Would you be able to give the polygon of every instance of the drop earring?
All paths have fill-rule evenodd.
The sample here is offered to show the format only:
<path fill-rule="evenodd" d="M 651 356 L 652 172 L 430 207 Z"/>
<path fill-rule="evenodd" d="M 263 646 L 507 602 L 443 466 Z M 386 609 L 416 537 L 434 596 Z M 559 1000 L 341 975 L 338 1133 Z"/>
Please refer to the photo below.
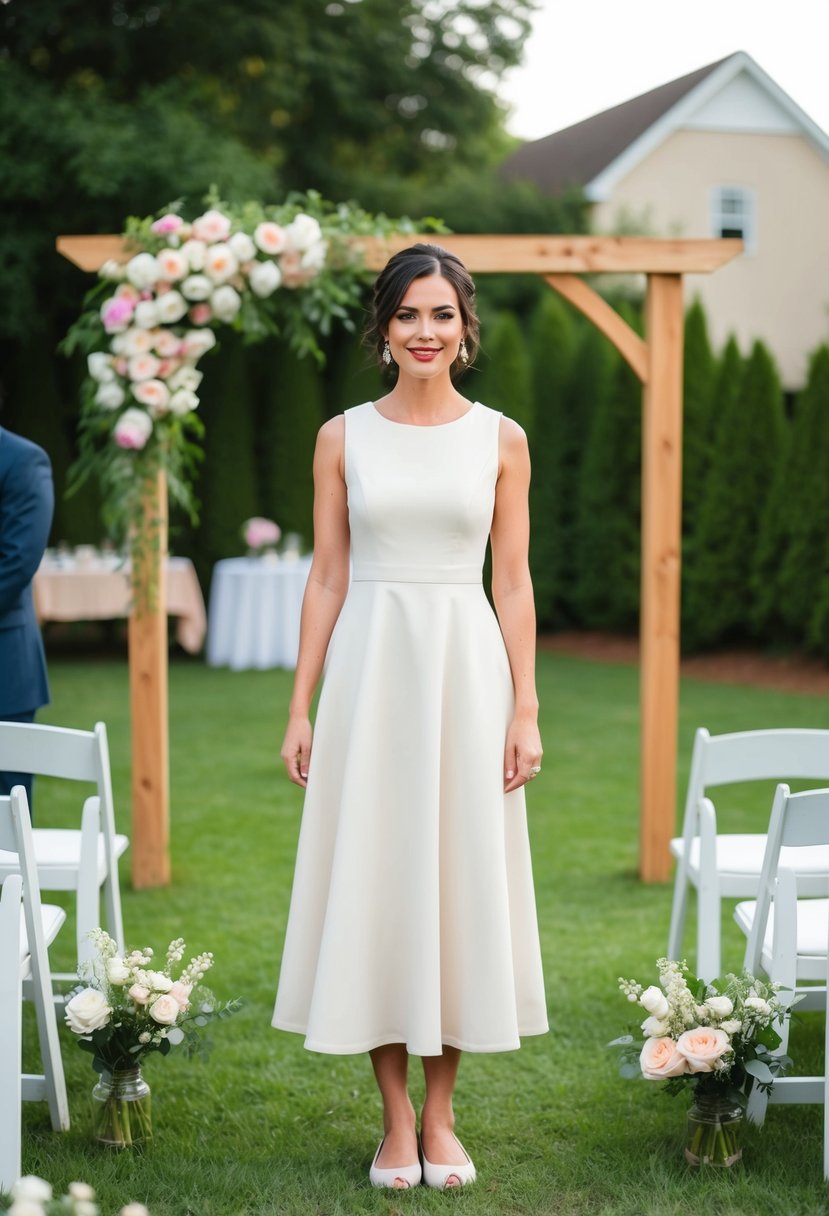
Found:
<path fill-rule="evenodd" d="M 466 366 L 469 362 L 469 355 L 464 338 L 462 338 L 459 348 L 459 357 L 462 363 Z"/>
<path fill-rule="evenodd" d="M 387 367 L 391 365 L 392 361 L 392 357 L 388 340 L 386 340 L 384 346 L 382 353 L 382 358 L 383 362 Z"/>

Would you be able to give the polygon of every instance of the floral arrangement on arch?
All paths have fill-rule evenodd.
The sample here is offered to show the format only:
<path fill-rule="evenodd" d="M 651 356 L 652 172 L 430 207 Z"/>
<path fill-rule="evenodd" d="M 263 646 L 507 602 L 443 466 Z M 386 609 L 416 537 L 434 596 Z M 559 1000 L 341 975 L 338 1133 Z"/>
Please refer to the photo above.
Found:
<path fill-rule="evenodd" d="M 225 204 L 214 191 L 205 200 L 206 208 L 189 220 L 180 201 L 163 209 L 154 217 L 130 218 L 123 236 L 129 259 L 105 263 L 79 317 L 60 346 L 67 355 L 81 349 L 87 356 L 88 377 L 82 391 L 79 458 L 73 467 L 71 493 L 92 474 L 101 484 L 105 525 L 115 542 L 136 552 L 148 541 L 147 496 L 160 469 L 167 473 L 170 496 L 195 521 L 197 512 L 192 485 L 204 429 L 198 414 L 202 359 L 217 345 L 217 333 L 228 324 L 252 341 L 280 333 L 298 353 L 323 360 L 320 342 L 336 321 L 351 329 L 367 278 L 360 258 L 343 238 L 353 235 L 383 235 L 416 230 L 410 220 L 373 216 L 354 205 L 328 203 L 315 192 L 293 195 L 280 205 Z M 424 227 L 440 228 L 436 221 L 424 221 Z"/>

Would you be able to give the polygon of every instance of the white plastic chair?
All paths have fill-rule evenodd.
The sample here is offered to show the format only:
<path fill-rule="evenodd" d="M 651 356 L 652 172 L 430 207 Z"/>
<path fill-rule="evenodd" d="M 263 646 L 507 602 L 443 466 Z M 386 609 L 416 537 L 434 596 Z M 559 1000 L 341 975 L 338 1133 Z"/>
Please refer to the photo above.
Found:
<path fill-rule="evenodd" d="M 822 897 L 799 898 L 797 874 L 789 863 L 798 855 L 829 843 L 829 788 L 792 794 L 787 786 L 781 783 L 775 793 L 762 871 L 756 900 L 739 902 L 733 916 L 747 939 L 744 966 L 757 976 L 761 972 L 799 998 L 797 1009 L 826 1009 L 829 953 L 829 875 L 823 881 Z M 792 1076 L 776 1079 L 769 1095 L 754 1089 L 749 1106 L 749 1117 L 758 1124 L 763 1122 L 767 1103 L 810 1103 L 824 1101 L 825 1078 Z M 787 1051 L 789 1027 L 787 1022 L 779 1028 L 782 1040 L 778 1053 Z M 827 1126 L 824 1167 L 829 1171 L 829 1130 Z"/>
<path fill-rule="evenodd" d="M 117 861 L 129 846 L 128 837 L 116 833 L 106 728 L 103 722 L 98 722 L 92 732 L 46 725 L 0 722 L 0 769 L 93 783 L 99 801 L 100 831 L 93 853 L 83 847 L 83 822 L 79 829 L 57 829 L 39 825 L 49 807 L 45 798 L 38 799 L 38 826 L 33 829 L 35 853 L 41 889 L 47 891 L 75 891 L 77 895 L 77 942 L 79 959 L 87 956 L 90 949 L 87 932 L 100 925 L 99 892 L 103 891 L 105 927 L 123 953 L 124 937 Z M 16 869 L 16 860 L 0 851 L 0 881 Z M 72 974 L 53 976 L 62 979 L 76 979 Z"/>
<path fill-rule="evenodd" d="M 706 793 L 716 786 L 752 781 L 802 779 L 824 782 L 829 781 L 829 730 L 794 729 L 761 730 L 711 736 L 704 727 L 696 732 L 681 836 L 671 840 L 671 852 L 677 859 L 667 957 L 681 959 L 683 934 L 689 891 L 697 890 L 697 937 L 696 974 L 710 981 L 721 972 L 721 898 L 751 898 L 756 894 L 766 842 L 765 833 L 718 834 L 716 812 Z M 824 876 L 829 872 L 829 846 L 817 848 L 797 861 L 801 894 L 819 893 Z"/>
<path fill-rule="evenodd" d="M 47 1100 L 54 1130 L 66 1130 L 69 1126 L 69 1111 L 49 969 L 48 948 L 66 918 L 62 908 L 41 903 L 25 787 L 15 786 L 10 797 L 0 797 L 0 846 L 20 856 L 20 871 L 4 879 L 0 903 L 0 1187 L 8 1190 L 20 1175 L 21 1127 L 21 1100 Z M 35 1008 L 43 1074 L 22 1074 L 22 998 L 24 981 L 31 987 Z"/>

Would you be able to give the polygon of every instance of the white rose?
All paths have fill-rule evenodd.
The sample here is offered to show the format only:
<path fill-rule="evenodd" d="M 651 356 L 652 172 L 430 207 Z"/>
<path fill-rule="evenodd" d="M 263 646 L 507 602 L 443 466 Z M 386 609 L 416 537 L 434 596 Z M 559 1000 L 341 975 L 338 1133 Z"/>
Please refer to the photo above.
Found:
<path fill-rule="evenodd" d="M 116 409 L 122 405 L 125 399 L 125 393 L 119 384 L 113 382 L 100 385 L 95 396 L 95 402 L 104 409 Z"/>
<path fill-rule="evenodd" d="M 655 986 L 651 986 L 644 990 L 639 999 L 640 1005 L 650 1014 L 657 1018 L 665 1018 L 669 1012 L 669 1005 L 661 989 Z"/>
<path fill-rule="evenodd" d="M 233 252 L 240 263 L 251 261 L 256 255 L 256 250 L 253 241 L 246 233 L 238 232 L 229 238 L 228 243 Z"/>
<path fill-rule="evenodd" d="M 143 353 L 131 357 L 128 364 L 128 374 L 130 379 L 134 381 L 150 380 L 156 377 L 160 365 L 158 360 L 152 353 Z"/>
<path fill-rule="evenodd" d="M 168 994 L 163 994 L 157 998 L 149 1008 L 149 1013 L 153 1020 L 163 1026 L 170 1026 L 175 1022 L 181 1011 L 178 1002 Z"/>
<path fill-rule="evenodd" d="M 179 250 L 169 248 L 161 251 L 156 257 L 161 273 L 160 277 L 169 281 L 176 281 L 184 277 L 189 272 L 189 262 L 186 256 Z"/>
<path fill-rule="evenodd" d="M 231 224 L 230 219 L 218 210 L 210 209 L 194 221 L 192 227 L 193 236 L 197 239 L 211 242 L 224 241 L 230 232 Z"/>
<path fill-rule="evenodd" d="M 304 213 L 300 213 L 295 218 L 285 229 L 285 234 L 290 247 L 301 252 L 305 251 L 322 239 L 321 229 L 317 220 Z"/>
<path fill-rule="evenodd" d="M 759 997 L 749 997 L 744 1002 L 744 1008 L 751 1010 L 754 1015 L 766 1018 L 771 1015 L 771 1008 L 768 1002 Z"/>
<path fill-rule="evenodd" d="M 65 1006 L 65 1021 L 71 1031 L 77 1034 L 86 1035 L 104 1026 L 109 1022 L 112 1010 L 102 992 L 87 987 L 71 999 Z"/>
<path fill-rule="evenodd" d="M 95 1197 L 95 1191 L 89 1184 L 77 1181 L 69 1184 L 68 1189 L 68 1193 L 72 1199 L 83 1201 L 92 1201 Z"/>
<path fill-rule="evenodd" d="M 112 381 L 114 378 L 114 372 L 111 365 L 111 356 L 104 352 L 99 351 L 91 353 L 88 357 L 87 362 L 89 374 L 92 378 L 101 383 Z"/>
<path fill-rule="evenodd" d="M 153 329 L 158 325 L 159 321 L 158 311 L 156 302 L 151 300 L 145 300 L 140 302 L 136 305 L 133 319 L 136 326 L 147 329 Z"/>
<path fill-rule="evenodd" d="M 286 234 L 284 229 L 272 222 L 263 222 L 258 225 L 254 232 L 254 240 L 256 244 L 263 252 L 274 255 L 281 253 L 286 248 Z"/>
<path fill-rule="evenodd" d="M 644 1034 L 649 1037 L 665 1037 L 671 1032 L 668 1023 L 661 1019 L 650 1016 L 642 1022 L 641 1027 Z"/>
<path fill-rule="evenodd" d="M 124 960 L 118 957 L 115 957 L 108 960 L 106 966 L 106 973 L 108 981 L 112 984 L 117 985 L 124 985 L 131 976 L 131 970 L 125 965 Z"/>
<path fill-rule="evenodd" d="M 742 1028 L 742 1022 L 738 1019 L 730 1019 L 722 1022 L 720 1027 L 724 1032 L 730 1036 L 732 1036 L 740 1032 Z"/>
<path fill-rule="evenodd" d="M 154 992 L 168 993 L 173 986 L 173 982 L 168 976 L 161 972 L 155 971 L 147 971 L 145 977 L 147 983 Z"/>
<path fill-rule="evenodd" d="M 112 336 L 110 340 L 110 347 L 113 354 L 118 355 L 126 353 L 125 341 L 127 333 L 131 331 L 126 331 Z"/>
<path fill-rule="evenodd" d="M 157 354 L 164 358 L 174 357 L 179 354 L 180 341 L 179 337 L 174 333 L 169 330 L 161 328 L 152 332 L 152 339 L 154 348 Z"/>
<path fill-rule="evenodd" d="M 126 276 L 130 283 L 139 290 L 145 290 L 153 286 L 161 276 L 159 265 L 156 258 L 147 252 L 143 252 L 132 258 L 126 265 Z"/>
<path fill-rule="evenodd" d="M 707 999 L 705 1003 L 708 1009 L 713 1016 L 720 1019 L 725 1018 L 733 1011 L 733 1003 L 727 996 L 719 995 Z"/>
<path fill-rule="evenodd" d="M 271 295 L 280 285 L 282 278 L 281 272 L 276 264 L 271 261 L 254 263 L 249 275 L 249 282 L 252 291 L 261 298 L 265 298 Z"/>
<path fill-rule="evenodd" d="M 193 392 L 186 389 L 180 389 L 171 395 L 169 406 L 172 413 L 179 415 L 183 415 L 197 409 L 199 404 L 199 397 Z"/>
<path fill-rule="evenodd" d="M 181 293 L 175 290 L 171 290 L 158 297 L 156 303 L 158 319 L 163 323 L 173 324 L 181 319 L 187 313 L 187 304 Z"/>
<path fill-rule="evenodd" d="M 119 263 L 112 259 L 108 259 L 100 268 L 98 273 L 101 278 L 112 281 L 121 281 L 124 277 L 124 267 Z"/>
<path fill-rule="evenodd" d="M 209 247 L 206 253 L 204 269 L 206 274 L 216 283 L 224 283 L 238 271 L 238 259 L 229 245 L 224 243 L 219 243 Z"/>
<path fill-rule="evenodd" d="M 10 1189 L 13 1200 L 25 1200 L 37 1203 L 49 1202 L 52 1197 L 52 1187 L 48 1182 L 34 1175 L 26 1175 L 17 1180 Z"/>
<path fill-rule="evenodd" d="M 199 358 L 216 345 L 216 337 L 212 330 L 208 328 L 189 330 L 184 336 L 182 353 L 186 358 L 195 359 Z"/>
<path fill-rule="evenodd" d="M 98 1207 L 94 1202 L 76 1199 L 73 1203 L 72 1210 L 72 1216 L 100 1216 L 100 1211 Z"/>
<path fill-rule="evenodd" d="M 194 367 L 186 365 L 178 369 L 167 381 L 169 388 L 174 391 L 182 389 L 194 392 L 199 386 L 203 378 L 203 374 Z"/>
<path fill-rule="evenodd" d="M 132 389 L 133 395 L 137 401 L 151 409 L 154 417 L 158 417 L 161 413 L 165 412 L 169 402 L 169 391 L 163 381 L 153 378 L 133 384 Z"/>
<path fill-rule="evenodd" d="M 150 1216 L 148 1209 L 141 1203 L 134 1202 L 123 1206 L 120 1210 L 119 1216 Z"/>
<path fill-rule="evenodd" d="M 47 1216 L 46 1210 L 42 1203 L 27 1199 L 15 1200 L 7 1210 L 9 1216 Z"/>
<path fill-rule="evenodd" d="M 187 300 L 196 302 L 206 300 L 210 295 L 213 289 L 213 284 L 207 276 L 202 274 L 193 274 L 186 278 L 181 285 L 181 293 Z"/>
<path fill-rule="evenodd" d="M 207 244 L 202 240 L 192 239 L 185 242 L 181 249 L 181 253 L 186 256 L 191 270 L 197 272 L 203 270 Z"/>
<path fill-rule="evenodd" d="M 153 424 L 149 415 L 143 410 L 135 408 L 129 408 L 120 416 L 113 429 L 113 439 L 118 446 L 126 450 L 140 450 L 145 446 L 152 432 Z M 142 388 L 155 382 L 146 382 L 135 387 Z"/>
<path fill-rule="evenodd" d="M 233 320 L 237 314 L 241 305 L 241 298 L 234 288 L 227 284 L 216 289 L 211 296 L 210 303 L 214 314 L 220 321 L 229 322 Z"/>
<path fill-rule="evenodd" d="M 327 242 L 323 241 L 319 241 L 308 248 L 303 254 L 301 260 L 301 265 L 304 269 L 319 270 L 324 266 L 327 253 Z"/>
<path fill-rule="evenodd" d="M 146 353 L 152 349 L 153 337 L 149 330 L 145 328 L 132 327 L 122 335 L 121 352 L 131 356 Z"/>

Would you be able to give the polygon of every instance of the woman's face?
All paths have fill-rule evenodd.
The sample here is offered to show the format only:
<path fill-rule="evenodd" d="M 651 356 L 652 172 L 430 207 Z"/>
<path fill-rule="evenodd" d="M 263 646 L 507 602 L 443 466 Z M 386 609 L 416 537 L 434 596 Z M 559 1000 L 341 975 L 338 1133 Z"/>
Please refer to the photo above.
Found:
<path fill-rule="evenodd" d="M 458 355 L 459 346 L 464 334 L 464 325 L 455 288 L 449 280 L 438 274 L 412 280 L 389 323 L 387 335 L 392 357 L 402 373 L 421 379 L 429 379 L 448 374 Z"/>

